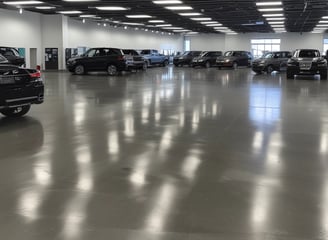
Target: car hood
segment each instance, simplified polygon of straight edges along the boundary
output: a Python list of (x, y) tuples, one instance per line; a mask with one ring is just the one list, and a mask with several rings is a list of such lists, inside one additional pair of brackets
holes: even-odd
[(256, 58), (258, 59), (254, 59), (253, 62), (261, 62), (266, 60), (266, 58)]

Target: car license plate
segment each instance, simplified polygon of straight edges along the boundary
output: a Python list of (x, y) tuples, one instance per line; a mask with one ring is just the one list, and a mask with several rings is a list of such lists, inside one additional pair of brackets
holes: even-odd
[(11, 77), (4, 77), (0, 76), (0, 84), (11, 84), (15, 83), (15, 78)]

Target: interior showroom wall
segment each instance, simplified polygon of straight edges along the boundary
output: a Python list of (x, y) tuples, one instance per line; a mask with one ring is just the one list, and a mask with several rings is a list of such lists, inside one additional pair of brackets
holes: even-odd
[[(59, 69), (65, 69), (65, 64), (64, 54), (65, 48), (92, 47), (106, 46), (111, 47), (139, 49), (145, 48), (158, 49), (168, 49), (182, 52), (185, 38), (181, 35), (165, 35), (142, 31), (131, 28), (127, 29), (110, 27), (98, 26), (96, 23), (88, 21), (85, 23), (67, 17), (62, 15), (43, 15), (26, 11), (21, 14), (17, 11), (6, 10), (0, 9), (0, 27), (1, 31), (0, 46), (8, 46), (21, 48), (25, 48), (26, 52), (25, 55), (28, 68), (30, 65), (30, 53), (33, 49), (37, 51), (37, 64), (43, 66), (44, 64), (44, 49), (48, 47), (51, 48), (58, 48), (59, 56)], [(187, 37), (190, 41), (191, 50), (251, 50), (251, 39), (266, 38), (281, 38), (281, 50), (293, 50), (297, 48), (316, 48), (322, 51), (324, 34), (296, 33), (284, 33), (280, 34), (268, 33), (250, 33), (246, 34), (231, 35), (215, 34), (203, 34)]]

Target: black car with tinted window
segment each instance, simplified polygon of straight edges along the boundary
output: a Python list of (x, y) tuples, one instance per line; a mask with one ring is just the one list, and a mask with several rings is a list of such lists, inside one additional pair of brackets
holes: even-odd
[(199, 56), (202, 52), (203, 51), (186, 51), (181, 55), (179, 55), (175, 57), (174, 56), (173, 63), (176, 67), (186, 65), (191, 66), (192, 62), (192, 61), (194, 58)]
[(2, 54), (11, 64), (19, 66), (23, 66), (25, 63), (25, 58), (21, 56), (20, 55), (17, 49), (12, 47), (0, 47), (0, 54)]
[(192, 67), (201, 66), (208, 68), (212, 67), (212, 66), (216, 65), (216, 59), (221, 56), (222, 56), (222, 52), (220, 51), (205, 51), (200, 54), (200, 56), (193, 58), (192, 63), (191, 62)]
[(13, 117), (23, 116), (29, 111), (32, 104), (41, 104), (44, 99), (44, 85), (41, 77), (41, 73), (34, 69), (27, 69), (17, 66), (10, 64), (0, 53), (0, 113), (6, 116)]
[(251, 53), (247, 51), (226, 51), (223, 56), (217, 58), (216, 63), (219, 69), (220, 69), (223, 67), (229, 67), (235, 69), (236, 69), (240, 66), (245, 66), (250, 67), (253, 59), (253, 57)]
[(121, 49), (113, 48), (91, 48), (84, 54), (78, 57), (70, 58), (67, 62), (67, 69), (72, 72), (78, 75), (86, 74), (87, 72), (96, 71), (106, 71), (109, 75), (113, 76), (123, 71), (127, 70), (127, 66), (126, 61), (124, 54)]
[(296, 75), (313, 75), (320, 74), (320, 78), (326, 80), (327, 78), (327, 60), (323, 57), (320, 54), (319, 50), (315, 49), (299, 49), (294, 52), (294, 53), (292, 57), (288, 60), (287, 65), (287, 79), (292, 79)]

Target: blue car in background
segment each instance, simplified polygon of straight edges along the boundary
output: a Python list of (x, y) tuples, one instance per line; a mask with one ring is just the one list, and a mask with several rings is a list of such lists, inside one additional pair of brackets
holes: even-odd
[(159, 53), (157, 50), (148, 49), (144, 49), (140, 51), (140, 55), (146, 60), (147, 66), (148, 67), (153, 66), (151, 65), (156, 65), (167, 66), (169, 63), (169, 57)]

